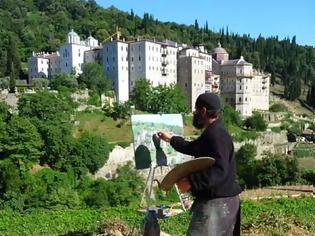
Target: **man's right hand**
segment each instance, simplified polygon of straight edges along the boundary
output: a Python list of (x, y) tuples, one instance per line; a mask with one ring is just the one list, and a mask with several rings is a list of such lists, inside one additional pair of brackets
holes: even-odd
[(164, 141), (166, 142), (170, 142), (170, 141), (172, 137), (173, 136), (169, 133), (165, 131), (160, 131), (158, 132), (157, 133), (158, 137)]

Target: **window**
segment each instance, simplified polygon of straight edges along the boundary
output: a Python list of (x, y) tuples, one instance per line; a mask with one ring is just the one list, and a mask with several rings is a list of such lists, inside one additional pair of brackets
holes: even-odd
[(242, 100), (240, 96), (239, 101), (240, 103)]
[(141, 61), (141, 56), (139, 56), (139, 61)]
[(240, 84), (240, 89), (241, 91), (242, 87)]
[(123, 57), (121, 57), (121, 61), (123, 61)]
[(115, 66), (113, 66), (113, 71), (115, 71)]
[(121, 51), (123, 51), (123, 46), (121, 46)]
[(115, 57), (113, 57), (112, 60), (115, 61)]
[(133, 61), (133, 56), (131, 59), (132, 63)]
[(245, 97), (245, 101), (247, 101), (247, 97)]

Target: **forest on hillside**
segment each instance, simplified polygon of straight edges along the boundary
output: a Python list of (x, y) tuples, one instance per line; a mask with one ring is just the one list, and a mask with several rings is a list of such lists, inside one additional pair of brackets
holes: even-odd
[(64, 41), (66, 35), (72, 27), (79, 35), (85, 38), (91, 34), (101, 41), (105, 40), (114, 32), (116, 27), (121, 27), (122, 37), (131, 40), (139, 36), (149, 38), (155, 38), (159, 40), (168, 39), (192, 45), (204, 44), (209, 51), (215, 47), (219, 41), (229, 53), (231, 58), (239, 58), (242, 54), (248, 62), (252, 62), (255, 68), (271, 73), (272, 84), (278, 81), (285, 86), (285, 97), (290, 100), (294, 100), (300, 97), (302, 88), (306, 91), (309, 105), (315, 106), (315, 48), (311, 46), (301, 46), (296, 43), (296, 37), (280, 39), (276, 36), (267, 38), (260, 36), (256, 39), (247, 34), (241, 35), (230, 32), (228, 28), (222, 28), (217, 33), (209, 29), (207, 21), (205, 25), (200, 25), (197, 20), (190, 25), (179, 24), (172, 22), (161, 22), (148, 12), (141, 16), (135, 15), (131, 8), (130, 12), (121, 11), (113, 6), (109, 8), (102, 8), (93, 0), (1, 0), (0, 5), (0, 78), (6, 76), (23, 79), (27, 78), (27, 69), (23, 65), (33, 51), (45, 51), (49, 52), (56, 51)]

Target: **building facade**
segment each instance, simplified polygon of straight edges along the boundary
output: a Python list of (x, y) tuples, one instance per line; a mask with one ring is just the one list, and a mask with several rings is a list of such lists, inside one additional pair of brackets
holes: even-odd
[(61, 46), (59, 50), (60, 58), (60, 69), (61, 73), (66, 73), (68, 74), (73, 73), (77, 75), (81, 74), (82, 72), (82, 68), (84, 61), (84, 53), (92, 49), (97, 48), (99, 47), (98, 42), (98, 41), (91, 36), (88, 37), (85, 41), (81, 41), (80, 37), (77, 33), (72, 30), (72, 31), (68, 33), (66, 43), (62, 45)]
[(154, 86), (163, 85), (178, 84), (187, 95), (189, 108), (193, 110), (197, 98), (201, 93), (208, 92), (220, 94), (222, 100), (230, 104), (244, 117), (251, 116), (254, 110), (269, 110), (269, 97), (270, 75), (258, 71), (242, 57), (230, 61), (228, 52), (220, 45), (212, 51), (211, 55), (207, 53), (203, 46), (191, 47), (183, 44), (179, 45), (175, 42), (167, 40), (160, 42), (153, 40), (144, 39), (126, 42), (117, 35), (117, 40), (112, 40), (101, 45), (90, 35), (85, 41), (81, 41), (79, 35), (72, 30), (68, 33), (66, 43), (60, 46), (59, 52), (50, 54), (44, 53), (35, 53), (28, 59), (29, 73), (29, 82), (33, 77), (50, 78), (57, 73), (73, 73), (77, 75), (82, 73), (83, 64), (95, 62), (101, 64), (112, 83), (118, 101), (124, 102), (129, 100), (129, 94), (133, 89), (137, 80), (146, 79)]
[(46, 52), (34, 53), (34, 51), (32, 55), (33, 56), (28, 59), (28, 78), (30, 85), (33, 78), (45, 78), (50, 79), (52, 78), (54, 74), (60, 73), (59, 58), (59, 53), (44, 53)]
[(129, 46), (127, 42), (121, 41), (117, 41), (113, 41), (103, 44), (103, 50), (102, 54), (103, 62), (103, 67), (105, 72), (108, 76), (112, 83), (113, 88), (115, 91), (117, 100), (121, 102), (129, 101), (129, 58), (128, 56)]
[(150, 81), (153, 86), (164, 85), (168, 85), (177, 83), (177, 52), (178, 50), (175, 43), (173, 45), (170, 41), (162, 42), (157, 42), (149, 40), (137, 40), (137, 41), (129, 43), (129, 67), (130, 91), (134, 88), (136, 80), (142, 79), (146, 79)]
[(229, 60), (229, 55), (224, 48), (220, 45), (212, 51), (214, 74), (220, 75), (220, 89), (221, 99), (235, 108), (235, 110), (239, 112), (242, 117), (247, 117), (252, 115), (253, 111), (258, 110), (269, 110), (269, 93), (270, 75), (259, 72), (253, 69), (252, 64), (245, 61), (243, 57), (233, 60)]
[(194, 110), (197, 97), (201, 94), (205, 92), (210, 92), (219, 93), (219, 76), (214, 76), (212, 72), (212, 56), (206, 53), (206, 52), (203, 48), (184, 48), (178, 52), (178, 84), (185, 93), (188, 99), (188, 105), (191, 111)]

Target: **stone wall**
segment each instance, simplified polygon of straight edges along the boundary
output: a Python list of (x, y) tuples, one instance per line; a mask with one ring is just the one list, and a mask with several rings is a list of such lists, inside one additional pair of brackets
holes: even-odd
[[(257, 159), (261, 159), (264, 152), (269, 152), (273, 153), (286, 154), (293, 149), (296, 143), (289, 143), (287, 140), (287, 131), (281, 131), (280, 133), (266, 132), (261, 133), (259, 137), (255, 140), (250, 140), (242, 142), (234, 142), (235, 151), (238, 151), (240, 147), (247, 143), (254, 144), (257, 148)], [(111, 179), (115, 175), (117, 168), (121, 165), (126, 165), (130, 160), (134, 167), (134, 150), (132, 142), (128, 147), (124, 148), (117, 145), (114, 149), (110, 152), (108, 161), (106, 163), (95, 175), (96, 178), (102, 177), (106, 179)], [(168, 168), (156, 168), (156, 178), (163, 176), (168, 170)], [(146, 170), (141, 170), (140, 173), (143, 177), (147, 177), (149, 169)]]
[(260, 133), (260, 135), (257, 139), (253, 140), (249, 140), (242, 142), (235, 142), (234, 145), (235, 147), (235, 151), (239, 151), (240, 147), (247, 143), (254, 144), (257, 148), (257, 159), (261, 159), (263, 157), (263, 153), (266, 152), (276, 153), (281, 154), (287, 154), (289, 150), (290, 151), (292, 150), (295, 145), (295, 143), (289, 143), (287, 139), (287, 133), (286, 131), (282, 131), (279, 133), (270, 132), (266, 132)]

